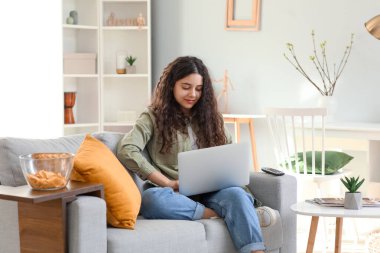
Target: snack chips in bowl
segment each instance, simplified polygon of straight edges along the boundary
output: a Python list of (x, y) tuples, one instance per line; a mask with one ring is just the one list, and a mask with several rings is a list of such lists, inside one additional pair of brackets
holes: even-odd
[(21, 168), (22, 168), (23, 174), (28, 184), (32, 189), (39, 190), (55, 190), (60, 189), (66, 187), (67, 183), (68, 183), (73, 166), (74, 154), (68, 153), (33, 153), (19, 156)]

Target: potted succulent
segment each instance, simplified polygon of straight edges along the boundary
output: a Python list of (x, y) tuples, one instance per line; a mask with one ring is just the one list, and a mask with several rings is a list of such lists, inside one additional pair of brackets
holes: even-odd
[(135, 74), (136, 72), (136, 66), (132, 64), (134, 64), (134, 63), (137, 59), (137, 58), (132, 56), (132, 55), (126, 57), (126, 60), (128, 64), (126, 68), (127, 72), (127, 74)]
[(362, 199), (361, 192), (358, 192), (358, 190), (361, 186), (365, 180), (366, 179), (363, 179), (359, 181), (359, 176), (357, 177), (349, 177), (351, 178), (345, 177), (345, 179), (341, 178), (341, 181), (347, 189), (349, 191), (345, 193), (344, 206), (344, 208), (349, 209), (354, 209), (356, 210), (361, 209), (362, 205)]

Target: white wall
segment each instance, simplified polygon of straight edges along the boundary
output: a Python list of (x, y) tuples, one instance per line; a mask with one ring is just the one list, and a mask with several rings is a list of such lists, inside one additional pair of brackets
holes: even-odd
[[(201, 57), (209, 67), (214, 77), (222, 77), (224, 69), (228, 69), (236, 90), (231, 92), (231, 111), (242, 113), (260, 113), (264, 107), (274, 105), (292, 105), (316, 103), (317, 92), (283, 57), (286, 42), (293, 42), (301, 59), (306, 65), (310, 62), (308, 56), (312, 54), (311, 29), (315, 30), (318, 41), (328, 40), (327, 49), (331, 62), (337, 62), (349, 40), (351, 32), (355, 34), (355, 41), (349, 62), (338, 83), (335, 96), (338, 101), (338, 115), (340, 119), (353, 120), (380, 121), (379, 105), (380, 101), (377, 97), (380, 91), (380, 81), (377, 74), (380, 67), (380, 42), (368, 34), (364, 27), (364, 22), (380, 12), (380, 1), (366, 0), (361, 1), (351, 0), (322, 0), (316, 1), (306, 0), (292, 0), (286, 1), (262, 0), (261, 27), (260, 32), (228, 31), (224, 30), (226, 1), (216, 0), (154, 0), (153, 7), (154, 80), (157, 81), (162, 68), (176, 56), (189, 54)], [(309, 70), (314, 71), (311, 65)]]
[(22, 0), (20, 1), (6, 1), (1, 3), (0, 28), (1, 32), (0, 49), (0, 137), (8, 136), (38, 138), (47, 138), (63, 135), (63, 104), (62, 75), (61, 12), (61, 1), (34, 1)]
[[(306, 61), (311, 49), (310, 32), (314, 28), (320, 40), (327, 39), (329, 52), (342, 51), (352, 31), (356, 35), (354, 47), (346, 69), (339, 81), (335, 96), (338, 102), (338, 117), (344, 120), (365, 121), (380, 121), (378, 110), (380, 102), (377, 98), (380, 88), (377, 73), (380, 66), (380, 43), (365, 31), (363, 23), (380, 12), (380, 2), (369, 0), (358, 1), (354, 0), (319, 1), (303, 0), (278, 1), (272, 0), (262, 1), (261, 20), (261, 30), (257, 32), (224, 31), (226, 1), (218, 0), (153, 0), (152, 4), (153, 22), (153, 61), (154, 81), (156, 82), (164, 66), (177, 56), (189, 54), (201, 57), (209, 67), (214, 78), (222, 77), (224, 69), (228, 69), (235, 88), (230, 95), (231, 112), (240, 113), (261, 113), (264, 107), (276, 105), (314, 104), (318, 94), (285, 60), (282, 55), (286, 50), (285, 43), (289, 41), (294, 43), (298, 52)], [(0, 136), (47, 137), (61, 135), (63, 119), (62, 101), (61, 54), (61, 1), (23, 1), (8, 1), (2, 4), (2, 13), (0, 23), (2, 33), (0, 45)]]
[[(230, 108), (232, 113), (261, 113), (266, 106), (284, 106), (317, 105), (318, 93), (283, 57), (283, 53), (287, 50), (285, 45), (288, 41), (293, 43), (301, 61), (308, 65), (310, 61), (308, 57), (312, 54), (311, 30), (315, 30), (317, 42), (326, 40), (329, 60), (337, 63), (350, 39), (351, 32), (355, 34), (353, 49), (346, 68), (338, 82), (334, 96), (337, 101), (337, 120), (380, 122), (380, 109), (380, 80), (378, 76), (380, 68), (380, 43), (365, 30), (364, 24), (367, 20), (380, 13), (380, 1), (366, 0), (359, 1), (355, 0), (290, 0), (286, 1), (262, 0), (261, 17), (261, 28), (259, 32), (245, 31), (224, 31), (226, 7), (226, 0), (153, 0), (153, 79), (156, 83), (162, 70), (168, 62), (181, 55), (194, 55), (203, 59), (214, 78), (222, 78), (224, 69), (228, 69), (235, 90), (230, 92)], [(257, 121), (256, 126), (260, 159), (264, 161), (273, 159), (265, 123)], [(314, 71), (313, 66), (308, 66), (307, 70)]]

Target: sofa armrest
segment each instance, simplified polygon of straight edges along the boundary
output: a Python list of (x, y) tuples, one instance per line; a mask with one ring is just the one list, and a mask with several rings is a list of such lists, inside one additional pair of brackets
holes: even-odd
[(260, 200), (265, 205), (279, 211), (281, 217), (283, 230), (283, 241), (284, 243), (280, 250), (281, 253), (289, 253), (296, 252), (296, 234), (297, 222), (296, 215), (290, 208), (291, 205), (297, 202), (297, 182), (295, 177), (289, 175), (275, 176), (260, 172), (252, 172), (250, 176), (250, 182), (248, 186), (256, 198)]
[(0, 252), (20, 252), (20, 243), (19, 230), (18, 213), (18, 209), (17, 202), (15, 201), (4, 200), (0, 200)]
[(88, 196), (79, 196), (78, 198), (69, 204), (67, 209), (68, 215), (67, 227), (68, 231), (68, 243), (69, 253), (81, 253), (85, 252), (100, 253), (107, 253), (107, 235), (106, 212), (106, 205), (104, 200), (100, 198)]

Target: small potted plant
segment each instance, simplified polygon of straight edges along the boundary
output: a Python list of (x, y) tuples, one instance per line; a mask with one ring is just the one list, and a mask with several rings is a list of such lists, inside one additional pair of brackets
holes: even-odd
[(134, 63), (137, 59), (137, 58), (132, 56), (132, 55), (126, 57), (126, 60), (128, 64), (126, 68), (127, 72), (127, 74), (135, 74), (136, 72), (136, 66), (132, 64), (134, 64)]
[(361, 209), (362, 205), (362, 199), (361, 192), (358, 192), (358, 190), (361, 186), (365, 180), (363, 177), (363, 179), (359, 181), (359, 176), (357, 177), (349, 177), (351, 178), (345, 177), (345, 179), (341, 178), (341, 181), (347, 189), (349, 191), (345, 193), (344, 206), (344, 208), (349, 209), (354, 209), (356, 210)]

